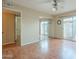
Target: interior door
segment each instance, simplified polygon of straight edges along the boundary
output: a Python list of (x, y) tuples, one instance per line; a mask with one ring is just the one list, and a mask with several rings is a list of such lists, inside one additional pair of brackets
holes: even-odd
[(2, 20), (2, 37), (3, 35), (2, 39), (2, 43), (3, 45), (6, 44), (14, 43), (16, 41), (14, 40), (15, 38), (14, 34), (15, 36), (15, 15), (10, 13), (5, 12), (1, 13), (3, 14), (2, 17), (3, 15)]

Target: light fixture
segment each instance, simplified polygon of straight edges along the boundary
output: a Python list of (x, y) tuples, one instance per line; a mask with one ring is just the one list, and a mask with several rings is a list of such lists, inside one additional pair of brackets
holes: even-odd
[(52, 11), (56, 11), (57, 9), (57, 0), (53, 0), (52, 7), (53, 5)]
[(39, 18), (44, 18), (41, 16), (39, 16)]
[(53, 6), (52, 11), (57, 11), (57, 9), (58, 8), (54, 7)]
[(55, 11), (53, 12), (57, 11), (59, 6), (62, 7), (64, 6), (60, 4), (64, 3), (64, 1), (62, 0), (53, 0), (51, 1), (52, 7), (52, 11)]

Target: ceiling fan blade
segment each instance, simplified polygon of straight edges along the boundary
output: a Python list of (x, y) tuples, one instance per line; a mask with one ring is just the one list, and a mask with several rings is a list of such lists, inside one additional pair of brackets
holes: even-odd
[(37, 2), (37, 3), (41, 4), (50, 3), (54, 0), (42, 0)]
[(64, 9), (64, 6), (62, 5), (58, 5), (57, 8), (60, 9)]
[(58, 2), (64, 2), (64, 0), (56, 0), (58, 4)]

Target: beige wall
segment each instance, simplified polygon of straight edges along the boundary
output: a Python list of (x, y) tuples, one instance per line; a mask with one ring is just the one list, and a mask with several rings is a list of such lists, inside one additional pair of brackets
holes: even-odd
[[(64, 14), (57, 15), (53, 17), (54, 21), (53, 19), (51, 26), (51, 29), (50, 34), (51, 32), (51, 37), (59, 38), (63, 38), (63, 24), (62, 19), (63, 21), (62, 17), (64, 17), (76, 15), (76, 11), (71, 11), (73, 12), (62, 13)], [(59, 20), (61, 20), (61, 25), (59, 25), (57, 24), (57, 20), (61, 19)], [(55, 32), (52, 31), (53, 29), (54, 31)], [(52, 28), (52, 26), (53, 26), (53, 27)], [(53, 33), (54, 33), (54, 34), (53, 35)]]
[(51, 20), (50, 19), (49, 30), (49, 37), (54, 37), (55, 29), (55, 20), (53, 16)]
[(39, 20), (40, 20), (39, 16), (41, 16), (45, 18), (45, 17), (48, 18), (53, 17), (51, 15), (39, 12), (25, 7), (19, 6), (18, 5), (15, 7), (15, 11), (16, 10), (21, 12), (21, 45), (25, 45), (33, 42), (39, 41)]
[[(25, 45), (33, 42), (39, 41), (39, 20), (40, 20), (39, 16), (41, 16), (45, 18), (52, 18), (51, 22), (50, 23), (49, 36), (53, 37), (62, 38), (63, 34), (62, 23), (61, 25), (57, 25), (57, 21), (59, 18), (59, 15), (54, 16), (52, 17), (51, 15), (44, 13), (33, 10), (22, 6), (20, 6), (16, 5), (18, 6), (14, 7), (15, 8), (10, 10), (20, 11), (21, 13), (21, 45)], [(62, 14), (60, 16), (65, 15), (63, 16), (68, 16), (75, 15), (75, 12), (70, 12)]]

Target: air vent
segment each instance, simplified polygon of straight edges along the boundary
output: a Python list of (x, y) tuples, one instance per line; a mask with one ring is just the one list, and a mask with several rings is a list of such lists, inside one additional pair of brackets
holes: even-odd
[(3, 5), (1, 6), (6, 7), (11, 7), (12, 8), (14, 4), (13, 0), (4, 0), (2, 1), (3, 3), (2, 2)]

